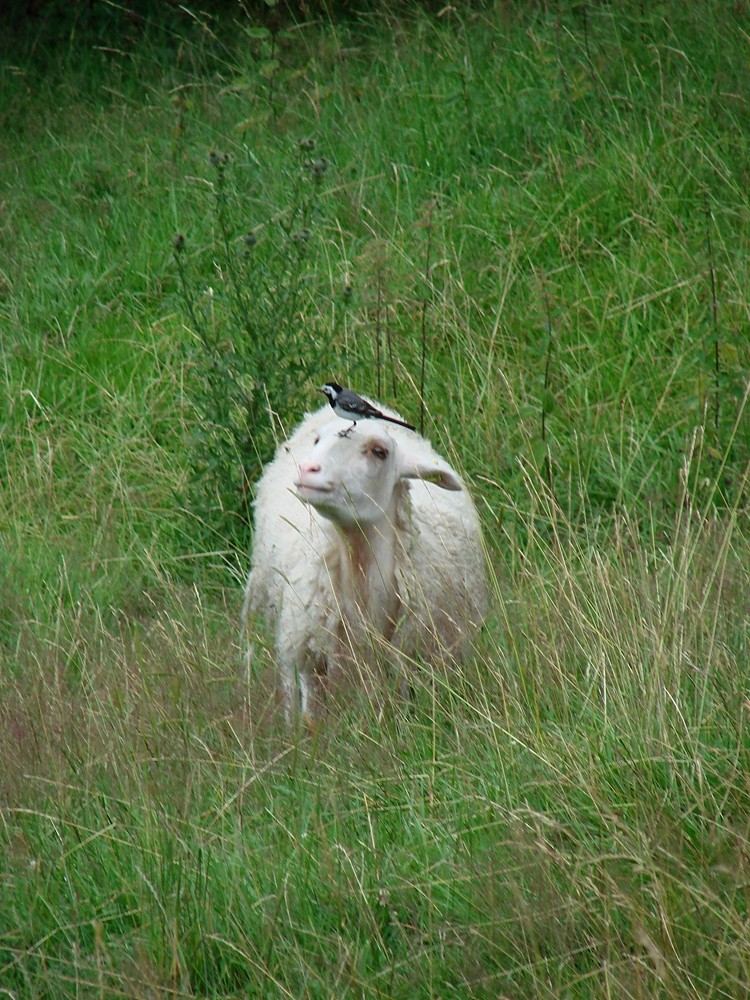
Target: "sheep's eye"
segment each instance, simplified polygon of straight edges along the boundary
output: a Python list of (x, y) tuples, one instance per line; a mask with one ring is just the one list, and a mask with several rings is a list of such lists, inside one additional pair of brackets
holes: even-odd
[(388, 454), (387, 449), (380, 446), (373, 446), (371, 450), (373, 455), (381, 461), (386, 459)]
[(320, 440), (320, 436), (318, 435), (316, 435), (314, 439), (314, 440), (313, 444), (316, 445), (318, 444)]

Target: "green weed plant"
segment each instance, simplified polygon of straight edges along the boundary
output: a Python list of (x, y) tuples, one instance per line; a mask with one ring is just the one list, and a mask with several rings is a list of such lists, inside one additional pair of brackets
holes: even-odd
[[(271, 219), (241, 227), (239, 217), (247, 210), (248, 192), (238, 190), (235, 179), (241, 168), (233, 169), (228, 154), (211, 151), (207, 159), (212, 172), (212, 239), (191, 256), (186, 235), (177, 232), (172, 242), (182, 302), (194, 339), (187, 352), (188, 392), (195, 414), (188, 458), (191, 476), (184, 504), (194, 531), (207, 536), (207, 543), (248, 552), (251, 535), (253, 483), (302, 412), (311, 381), (320, 370), (320, 357), (337, 355), (316, 314), (310, 315), (309, 300), (314, 293), (322, 216), (318, 193), (329, 165), (324, 157), (314, 155), (315, 141), (307, 137), (298, 143), (292, 170), (285, 171), (287, 203), (282, 203)], [(256, 163), (246, 161), (242, 166), (251, 192), (261, 186)]]

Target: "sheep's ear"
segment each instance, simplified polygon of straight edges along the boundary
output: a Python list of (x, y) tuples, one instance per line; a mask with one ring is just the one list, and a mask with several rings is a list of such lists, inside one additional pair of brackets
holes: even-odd
[(405, 457), (403, 462), (401, 474), (402, 478), (420, 479), (438, 486), (443, 489), (451, 491), (461, 491), (463, 487), (458, 477), (451, 469), (433, 464), (429, 464)]

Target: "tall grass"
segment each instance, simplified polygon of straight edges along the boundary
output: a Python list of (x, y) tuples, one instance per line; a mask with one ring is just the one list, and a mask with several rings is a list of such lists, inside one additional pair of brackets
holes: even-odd
[[(748, 459), (747, 15), (742, 5), (578, 4), (377, 13), (262, 31), (231, 10), (218, 17), (169, 12), (123, 21), (119, 46), (101, 45), (96, 23), (51, 22), (21, 33), (0, 81), (3, 115), (0, 305), (3, 392), (0, 407), (0, 754), (0, 992), (16, 997), (749, 997), (748, 914)], [(278, 708), (272, 650), (245, 664), (237, 627), (243, 561), (207, 505), (192, 504), (189, 483), (198, 470), (189, 444), (206, 431), (193, 389), (205, 375), (171, 240), (184, 233), (200, 316), (230, 288), (224, 248), (291, 210), (287, 166), (309, 136), (330, 161), (289, 332), (306, 340), (305, 375), (270, 402), (281, 428), (313, 400), (312, 386), (332, 376), (400, 407), (468, 477), (483, 516), (493, 591), (492, 611), (469, 662), (450, 675), (420, 664), (410, 701), (380, 707), (353, 696), (310, 738), (286, 732)], [(234, 188), (218, 233), (206, 157), (213, 148), (230, 153)], [(221, 318), (223, 339), (243, 325), (230, 311)]]

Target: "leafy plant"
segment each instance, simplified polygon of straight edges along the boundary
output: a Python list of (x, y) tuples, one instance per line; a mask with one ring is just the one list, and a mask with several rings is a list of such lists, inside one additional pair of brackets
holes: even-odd
[(210, 152), (213, 235), (208, 247), (191, 253), (186, 236), (179, 232), (172, 240), (183, 306), (195, 337), (187, 351), (190, 374), (188, 390), (193, 417), (189, 459), (191, 474), (185, 505), (191, 517), (200, 521), (210, 536), (228, 547), (246, 551), (251, 520), (252, 483), (286, 432), (287, 423), (303, 410), (304, 384), (317, 370), (324, 339), (315, 311), (308, 309), (309, 290), (316, 277), (317, 226), (321, 217), (321, 188), (329, 163), (322, 157), (313, 158), (314, 140), (308, 138), (298, 143), (296, 161), (285, 177), (285, 203), (268, 220), (247, 223), (246, 196), (238, 187), (227, 153)]

